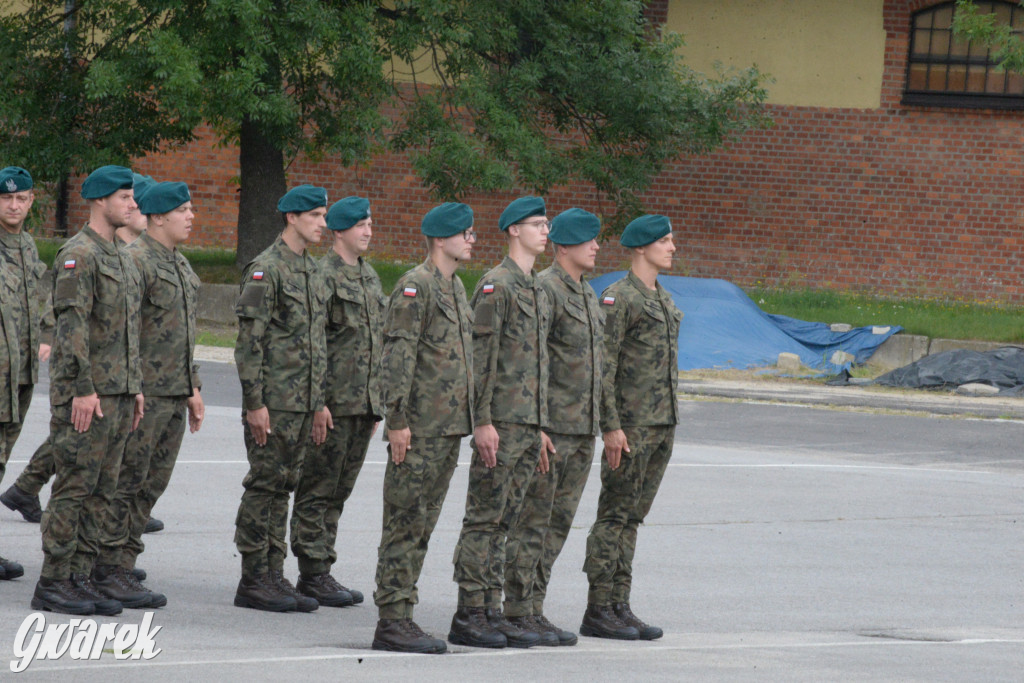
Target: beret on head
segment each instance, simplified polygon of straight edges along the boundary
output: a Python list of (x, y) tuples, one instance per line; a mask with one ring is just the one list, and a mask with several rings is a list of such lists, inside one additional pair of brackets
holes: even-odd
[(508, 227), (529, 217), (537, 215), (545, 215), (546, 211), (544, 200), (543, 198), (534, 196), (525, 196), (512, 201), (501, 214), (499, 220), (499, 227), (501, 231), (506, 231)]
[(191, 200), (189, 189), (185, 182), (160, 182), (151, 184), (140, 199), (136, 199), (141, 213), (145, 215), (162, 214), (172, 210)]
[(358, 196), (350, 196), (336, 202), (329, 210), (326, 217), (327, 227), (334, 231), (343, 231), (349, 229), (357, 223), (371, 216), (369, 200)]
[(157, 182), (150, 176), (133, 173), (134, 184), (133, 185), (133, 193), (135, 202), (141, 207), (141, 199), (145, 192)]
[(81, 196), (87, 200), (104, 198), (122, 189), (131, 189), (135, 180), (132, 171), (126, 167), (114, 165), (107, 165), (93, 171), (84, 181), (81, 190)]
[(599, 233), (601, 228), (599, 217), (589, 212), (578, 208), (570, 208), (560, 214), (552, 220), (548, 239), (557, 245), (570, 246), (580, 244), (595, 239)]
[(299, 213), (327, 206), (328, 200), (327, 192), (325, 188), (304, 184), (290, 190), (278, 201), (277, 208), (281, 213)]
[(421, 224), (421, 231), (425, 236), (440, 238), (453, 236), (471, 228), (473, 224), (473, 211), (467, 204), (448, 202), (433, 208), (423, 218)]
[(635, 219), (627, 225), (622, 234), (620, 241), (621, 245), (628, 248), (643, 247), (663, 237), (671, 232), (671, 225), (669, 220), (666, 216), (658, 215), (644, 215)]
[(0, 194), (12, 193), (29, 190), (33, 188), (33, 180), (29, 172), (23, 168), (15, 166), (10, 166), (0, 170)]

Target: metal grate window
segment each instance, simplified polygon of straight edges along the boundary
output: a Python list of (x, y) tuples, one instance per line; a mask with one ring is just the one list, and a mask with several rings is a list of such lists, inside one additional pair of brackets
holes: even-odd
[[(1024, 108), (1024, 75), (1002, 70), (992, 59), (988, 48), (954, 36), (951, 27), (955, 3), (947, 2), (916, 12), (912, 18), (909, 58), (903, 104), (967, 107), (1005, 108)], [(1016, 32), (1024, 32), (1024, 8), (1014, 2), (980, 1), (975, 3), (981, 12), (996, 14), (999, 20), (1012, 26)]]

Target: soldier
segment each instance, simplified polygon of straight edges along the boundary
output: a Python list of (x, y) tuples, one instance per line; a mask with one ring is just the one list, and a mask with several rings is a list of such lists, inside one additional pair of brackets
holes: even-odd
[(577, 635), (555, 626), (543, 615), (543, 604), (552, 567), (565, 542), (591, 469), (599, 426), (603, 329), (596, 295), (582, 274), (594, 270), (601, 222), (595, 215), (576, 207), (559, 214), (552, 222), (549, 240), (555, 244), (555, 262), (537, 276), (551, 304), (551, 324), (546, 346), (550, 360), (547, 412), (549, 420), (546, 431), (555, 447), (551, 454), (542, 453), (540, 467), (530, 482), (522, 512), (508, 538), (505, 572), (505, 616), (514, 621), (521, 616), (549, 645), (576, 645)]
[(138, 350), (139, 324), (139, 275), (133, 261), (114, 240), (114, 229), (127, 223), (136, 206), (132, 198), (132, 171), (121, 166), (104, 166), (87, 177), (80, 192), (89, 202), (89, 223), (60, 249), (54, 263), (53, 304), (56, 322), (50, 370), (51, 433), (57, 473), (41, 526), (44, 559), (41, 574), (31, 602), (33, 609), (68, 613), (113, 615), (121, 612), (122, 604), (99, 593), (90, 580), (102, 530), (112, 525), (111, 509), (126, 439), (142, 417), (144, 401)]
[[(7, 350), (5, 380), (10, 382), (11, 397), (6, 397), (6, 383), (0, 428), (0, 481), (29, 409), (38, 375), (39, 361), (49, 359), (50, 345), (42, 340), (52, 335), (52, 317), (42, 315), (38, 286), (47, 267), (40, 261), (34, 240), (24, 229), (24, 223), (34, 201), (33, 180), (28, 171), (19, 167), (8, 167), (0, 170), (0, 257), (3, 267), (4, 287), (0, 287), (3, 294), (4, 333), (10, 340)], [(24, 574), (20, 564), (0, 557), (0, 579), (12, 579)]]
[(380, 613), (372, 649), (436, 654), (446, 652), (445, 641), (426, 635), (412, 619), (414, 606), (418, 601), (417, 583), (432, 532), (438, 519), (458, 457), (462, 438), (471, 432), (473, 420), (473, 383), (471, 315), (463, 284), (454, 273), (460, 263), (470, 258), (475, 237), (472, 210), (464, 204), (446, 203), (430, 210), (421, 221), (421, 232), (426, 236), (428, 259), (402, 276), (392, 292), (385, 322), (382, 378), (386, 407), (386, 436), (390, 455), (383, 484), (384, 507), (382, 536), (379, 548), (374, 599)]
[(111, 516), (115, 526), (104, 530), (92, 579), (101, 592), (130, 608), (153, 608), (165, 606), (167, 597), (144, 587), (132, 572), (139, 554), (145, 549), (141, 537), (155, 501), (166, 490), (185, 430), (186, 418), (193, 433), (199, 429), (205, 416), (197, 365), (194, 361), (196, 294), (200, 281), (177, 247), (190, 236), (193, 217), (191, 198), (187, 184), (179, 182), (154, 183), (140, 198), (139, 213), (147, 217), (149, 228), (127, 247), (141, 275), (141, 327), (139, 348), (145, 396), (144, 417), (127, 442)]
[(631, 222), (622, 233), (621, 244), (631, 250), (631, 267), (627, 276), (608, 287), (599, 299), (606, 317), (604, 340), (604, 371), (600, 415), (604, 449), (597, 517), (588, 537), (584, 568), (589, 580), (588, 606), (579, 632), (583, 635), (628, 640), (661, 638), (663, 629), (647, 625), (633, 614), (630, 605), (632, 566), (638, 527), (647, 516), (670, 458), (678, 415), (676, 395), (678, 334), (682, 313), (656, 279), (659, 272), (670, 269), (675, 249), (668, 217), (647, 214)]
[(552, 448), (541, 428), (547, 421), (547, 360), (546, 339), (550, 313), (547, 298), (534, 276), (533, 262), (544, 250), (549, 229), (542, 197), (522, 197), (510, 203), (499, 218), (499, 228), (508, 235), (509, 256), (480, 280), (473, 295), (474, 320), (473, 324), (475, 395), (473, 451), (462, 531), (454, 553), (454, 578), (459, 583), (458, 606), (448, 638), (452, 643), (480, 647), (530, 647), (542, 641), (530, 620), (520, 616), (510, 620), (503, 615), (501, 599), (507, 536), (520, 511), (531, 478), (540, 461), (542, 449)]
[(303, 184), (287, 192), (277, 203), (286, 226), (276, 241), (246, 266), (236, 310), (240, 326), (234, 355), (242, 387), (244, 436), (250, 468), (243, 481), (244, 491), (237, 514), (235, 542), (242, 557), (242, 573), (233, 604), (268, 611), (316, 611), (318, 601), (298, 592), (283, 573), (290, 494), (296, 487), (305, 456), (313, 445), (323, 444), (330, 422), (330, 414), (325, 410), (323, 379), (326, 373), (325, 320), (326, 291), (316, 263), (306, 247), (319, 241), (326, 224), (327, 191), (322, 188)]
[(319, 265), (328, 290), (326, 403), (333, 425), (322, 445), (311, 450), (304, 462), (296, 491), (290, 533), (292, 551), (297, 557), (300, 575), (296, 587), (302, 594), (315, 598), (320, 605), (342, 607), (363, 602), (363, 593), (339, 584), (329, 572), (337, 559), (335, 547), (339, 519), (361, 469), (371, 437), (383, 415), (380, 393), (381, 332), (385, 300), (378, 275), (362, 256), (368, 249), (372, 231), (369, 200), (353, 196), (337, 201), (327, 213), (326, 222), (333, 235), (333, 248), (322, 258)]

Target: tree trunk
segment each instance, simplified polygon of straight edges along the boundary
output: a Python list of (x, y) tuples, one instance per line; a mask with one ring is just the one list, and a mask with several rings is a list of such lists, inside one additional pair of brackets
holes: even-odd
[(57, 236), (68, 237), (70, 234), (68, 222), (69, 195), (68, 188), (68, 175), (66, 171), (62, 176), (56, 187), (55, 206), (55, 230)]
[(241, 123), (239, 144), (240, 180), (241, 187), (238, 212), (236, 264), (242, 268), (274, 241), (284, 226), (276, 207), (278, 200), (286, 192), (286, 183), (283, 152), (279, 149), (262, 133), (257, 123), (246, 117)]

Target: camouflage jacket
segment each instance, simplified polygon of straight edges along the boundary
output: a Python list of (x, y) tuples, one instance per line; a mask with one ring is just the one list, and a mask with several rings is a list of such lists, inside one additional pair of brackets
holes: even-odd
[(49, 343), (52, 337), (53, 319), (52, 312), (41, 295), (40, 285), (47, 269), (44, 263), (40, 260), (34, 239), (24, 231), (14, 234), (0, 228), (0, 256), (8, 263), (17, 283), (17, 295), (4, 304), (12, 309), (7, 312), (12, 315), (19, 342), (20, 354), (20, 364), (17, 381), (21, 385), (35, 384), (38, 380), (38, 350), (40, 343)]
[(333, 414), (351, 416), (372, 415), (383, 419), (380, 380), (381, 337), (386, 299), (382, 291), (380, 280), (373, 268), (360, 257), (358, 265), (349, 265), (332, 249), (318, 262), (330, 297), (327, 302), (327, 372), (326, 389), (327, 403)]
[(550, 359), (548, 393), (548, 422), (545, 426), (555, 433), (578, 435), (597, 435), (599, 431), (599, 414), (603, 345), (603, 318), (599, 308), (596, 294), (585, 278), (578, 282), (574, 281), (561, 265), (556, 262), (536, 276), (551, 303), (551, 321), (547, 341), (547, 351)]
[(634, 426), (673, 425), (678, 422), (676, 391), (678, 374), (677, 359), (679, 325), (683, 315), (664, 288), (658, 282), (656, 291), (649, 290), (631, 271), (626, 277), (610, 285), (600, 297), (600, 307), (605, 315), (604, 352), (604, 381), (602, 389), (601, 416), (601, 432)]
[(142, 376), (139, 355), (140, 305), (140, 276), (133, 260), (119, 243), (106, 241), (87, 225), (80, 232), (66, 242), (57, 253), (53, 268), (53, 306), (56, 322), (50, 365), (50, 395), (52, 405), (61, 405), (71, 399), (96, 393), (102, 395), (137, 394), (142, 390)]
[(526, 275), (511, 258), (506, 257), (502, 263), (485, 274), (478, 283), (471, 302), (474, 311), (473, 342), (474, 373), (476, 381), (475, 412), (477, 426), (489, 424), (493, 421), (540, 426), (547, 424), (547, 410), (548, 362), (546, 341), (550, 319), (550, 306), (546, 295), (536, 280), (534, 271)]
[(177, 250), (169, 249), (143, 231), (141, 236), (126, 247), (126, 251), (133, 257), (141, 275), (141, 315), (140, 354), (143, 376), (143, 393), (148, 397), (188, 397), (201, 386), (194, 358), (196, 319), (196, 297), (200, 281), (191, 268), (186, 258)]
[(472, 318), (464, 287), (458, 275), (447, 280), (430, 259), (402, 275), (392, 292), (386, 315), (382, 361), (382, 382), (386, 411), (386, 426), (388, 431), (409, 428), (415, 437), (463, 436), (471, 433), (473, 422), (473, 375), (471, 326)]
[(18, 280), (17, 275), (6, 261), (0, 261), (0, 380), (3, 384), (0, 388), (0, 422), (19, 422), (18, 381), (18, 369), (20, 365), (20, 347), (14, 318), (12, 301), (18, 296)]
[(239, 319), (239, 331), (234, 354), (242, 389), (244, 410), (255, 410), (265, 406), (274, 410), (301, 412), (320, 410), (324, 405), (324, 379), (326, 375), (325, 309), (326, 291), (316, 262), (306, 250), (297, 255), (280, 237), (245, 267), (240, 296), (236, 304), (236, 313)]

